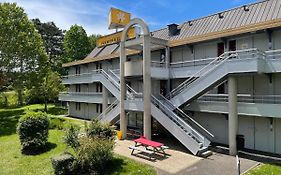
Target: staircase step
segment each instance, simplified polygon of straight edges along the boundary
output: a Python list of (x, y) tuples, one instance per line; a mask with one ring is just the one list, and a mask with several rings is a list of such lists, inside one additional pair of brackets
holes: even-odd
[(208, 147), (203, 147), (201, 148), (200, 148), (197, 154), (198, 156), (206, 158), (207, 157), (213, 154), (213, 152), (209, 150), (208, 151)]
[(212, 155), (214, 153), (212, 151), (208, 150), (204, 152), (199, 155), (200, 156), (204, 158), (206, 158)]

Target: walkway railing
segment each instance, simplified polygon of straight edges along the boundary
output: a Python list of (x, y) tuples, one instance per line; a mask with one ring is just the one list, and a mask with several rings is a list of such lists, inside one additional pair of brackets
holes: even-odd
[(119, 100), (118, 99), (116, 100), (103, 111), (97, 118), (99, 120), (100, 120), (105, 116), (119, 104)]
[(186, 132), (188, 133), (186, 134), (190, 134), (190, 136), (194, 137), (197, 142), (199, 143), (203, 143), (205, 142), (204, 140), (205, 138), (199, 133), (195, 130), (189, 125), (181, 118), (179, 117), (171, 110), (161, 101), (152, 95), (151, 98), (151, 102), (159, 109), (168, 117)]
[(215, 59), (205, 66), (204, 67), (182, 83), (168, 94), (167, 94), (166, 98), (169, 99), (170, 99), (181, 93), (184, 90), (191, 84), (206, 76), (212, 71), (216, 69), (217, 67), (221, 65), (228, 60), (234, 59), (249, 58), (259, 58), (263, 59), (265, 58), (265, 54), (262, 52), (258, 51), (258, 49), (247, 49), (249, 50), (233, 51), (225, 52), (225, 53)]
[[(242, 94), (238, 94), (237, 96), (237, 100), (238, 102), (247, 103), (254, 103), (271, 104), (281, 104), (281, 95), (260, 95)], [(206, 94), (202, 96), (196, 101), (214, 102), (228, 102), (228, 94)]]
[(189, 116), (183, 111), (179, 108), (177, 107), (175, 108), (173, 104), (170, 101), (160, 94), (159, 96), (159, 100), (162, 101), (163, 104), (167, 106), (168, 109), (172, 111), (176, 113), (176, 114), (187, 122), (198, 131), (198, 130), (201, 131), (200, 133), (204, 132), (205, 134), (209, 139), (214, 137), (214, 135), (212, 134), (206, 129), (192, 118)]
[(102, 92), (60, 92), (59, 95), (67, 95), (82, 96), (89, 96), (102, 95)]
[(281, 49), (277, 50), (275, 50), (265, 51), (266, 57), (268, 59), (280, 59), (281, 57)]

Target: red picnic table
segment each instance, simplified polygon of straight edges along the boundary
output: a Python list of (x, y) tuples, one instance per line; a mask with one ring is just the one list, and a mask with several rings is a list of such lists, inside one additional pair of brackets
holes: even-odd
[[(147, 154), (151, 155), (157, 153), (161, 153), (165, 155), (163, 156), (166, 156), (165, 149), (169, 148), (162, 143), (146, 139), (146, 138), (142, 136), (143, 137), (141, 137), (137, 139), (133, 140), (135, 142), (135, 146), (130, 146), (129, 149), (132, 149), (131, 155), (136, 150), (147, 153)], [(145, 150), (137, 148), (141, 146), (145, 147)], [(151, 159), (151, 156), (150, 157)]]

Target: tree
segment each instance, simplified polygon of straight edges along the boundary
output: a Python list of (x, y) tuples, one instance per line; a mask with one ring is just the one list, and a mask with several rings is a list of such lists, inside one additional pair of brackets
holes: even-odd
[(91, 51), (91, 47), (89, 39), (85, 31), (82, 26), (74, 25), (70, 27), (70, 28), (66, 33), (64, 39), (64, 47), (65, 53), (68, 59), (68, 61), (79, 60), (85, 58), (87, 54)]
[(22, 8), (17, 6), (16, 3), (0, 3), (0, 60), (1, 70), (7, 73), (8, 76), (12, 78), (12, 84), (14, 88), (18, 94), (18, 104), (21, 105), (23, 104), (22, 94), (25, 87), (37, 81), (38, 78), (41, 78), (37, 75), (43, 75), (46, 69), (47, 65), (47, 57), (41, 36), (36, 30), (34, 24), (30, 21)]
[(64, 85), (61, 84), (61, 80), (59, 74), (50, 70), (49, 70), (47, 74), (38, 81), (36, 85), (29, 89), (28, 92), (29, 100), (35, 100), (35, 102), (44, 102), (45, 106), (45, 111), (47, 111), (47, 105), (49, 101), (56, 101), (59, 94), (59, 92), (63, 91), (64, 89)]
[(50, 66), (52, 70), (57, 72), (62, 73), (62, 63), (64, 62), (63, 51), (63, 40), (64, 36), (63, 31), (56, 26), (54, 22), (50, 22), (42, 23), (38, 18), (32, 20), (39, 33), (40, 33), (44, 43), (45, 49), (48, 55), (49, 59), (48, 61)]
[(91, 50), (95, 48), (96, 46), (97, 39), (101, 37), (103, 35), (97, 34), (93, 34), (89, 36), (90, 46), (91, 44)]

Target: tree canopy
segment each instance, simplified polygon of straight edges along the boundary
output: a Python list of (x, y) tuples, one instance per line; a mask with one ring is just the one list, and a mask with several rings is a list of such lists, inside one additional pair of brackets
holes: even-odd
[(103, 35), (97, 34), (93, 34), (89, 36), (89, 40), (91, 45), (91, 50), (95, 48), (96, 46), (97, 39), (101, 37)]
[(69, 61), (84, 59), (91, 50), (91, 45), (88, 37), (83, 27), (82, 26), (74, 25), (70, 27), (70, 28), (66, 33), (64, 39), (64, 47), (65, 53)]
[(39, 78), (39, 74), (43, 73), (47, 65), (47, 56), (42, 39), (40, 35), (37, 31), (34, 25), (28, 18), (26, 14), (22, 8), (17, 6), (16, 3), (0, 3), (0, 66), (0, 70), (9, 74), (10, 74), (13, 79), (13, 85), (14, 89), (18, 91), (18, 99), (20, 106), (22, 103), (22, 92), (25, 87)]
[(55, 71), (61, 73), (62, 71), (62, 63), (64, 62), (63, 41), (64, 36), (63, 31), (56, 26), (54, 22), (50, 22), (42, 23), (38, 18), (32, 20), (39, 33), (40, 33), (44, 43), (45, 49), (48, 55), (49, 59), (49, 63), (52, 71)]

